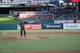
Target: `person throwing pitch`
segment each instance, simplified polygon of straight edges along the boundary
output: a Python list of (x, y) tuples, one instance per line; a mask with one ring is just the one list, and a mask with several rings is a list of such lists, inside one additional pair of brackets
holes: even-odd
[(22, 38), (22, 36), (26, 37), (26, 34), (24, 24), (25, 24), (23, 19), (19, 21), (21, 22), (19, 23), (20, 27), (20, 34)]

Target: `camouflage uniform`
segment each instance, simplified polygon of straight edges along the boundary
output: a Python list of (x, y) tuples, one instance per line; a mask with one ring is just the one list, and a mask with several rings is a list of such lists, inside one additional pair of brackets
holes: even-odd
[(19, 26), (20, 24), (20, 32), (22, 38), (23, 34), (25, 38), (26, 36), (26, 34), (24, 26), (24, 22), (22, 21), (21, 20)]

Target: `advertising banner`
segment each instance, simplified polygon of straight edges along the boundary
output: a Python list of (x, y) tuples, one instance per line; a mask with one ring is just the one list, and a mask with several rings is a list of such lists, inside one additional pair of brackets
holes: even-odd
[(80, 2), (80, 0), (71, 0), (71, 2)]
[(63, 24), (42, 24), (42, 29), (63, 29)]
[(25, 24), (25, 29), (28, 30), (38, 30), (42, 29), (42, 24)]
[(80, 29), (80, 23), (74, 23), (70, 24), (63, 24), (63, 28), (66, 29)]

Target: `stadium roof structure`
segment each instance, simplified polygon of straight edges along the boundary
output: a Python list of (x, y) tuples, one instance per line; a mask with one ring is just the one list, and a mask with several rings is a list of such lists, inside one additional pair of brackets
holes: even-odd
[(22, 6), (18, 5), (14, 6), (16, 5), (0, 5), (0, 8), (22, 8), (33, 7), (47, 7), (45, 6), (40, 6), (34, 5), (36, 6), (32, 5), (28, 5)]

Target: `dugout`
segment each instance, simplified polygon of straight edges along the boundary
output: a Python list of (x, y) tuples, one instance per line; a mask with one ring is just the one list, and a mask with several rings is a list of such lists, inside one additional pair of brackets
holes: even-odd
[(9, 14), (9, 9), (7, 8), (0, 8), (0, 14)]

